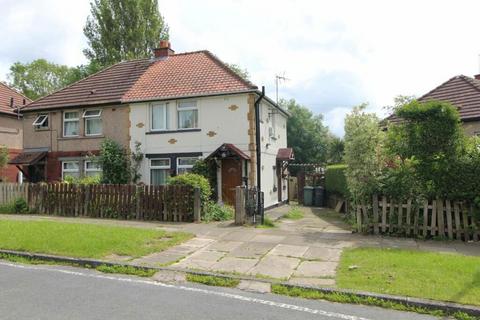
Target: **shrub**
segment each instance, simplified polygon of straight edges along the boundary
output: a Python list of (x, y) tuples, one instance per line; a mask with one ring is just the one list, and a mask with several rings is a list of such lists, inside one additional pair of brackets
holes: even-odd
[(87, 176), (79, 178), (76, 178), (71, 176), (67, 176), (63, 179), (63, 183), (72, 184), (91, 185), (93, 185), (100, 184), (102, 180), (101, 175), (97, 175), (93, 176)]
[(206, 222), (215, 221), (222, 221), (229, 220), (233, 219), (234, 215), (234, 210), (231, 206), (225, 205), (220, 205), (212, 201), (208, 201), (204, 206), (202, 220)]
[(173, 177), (169, 178), (168, 183), (170, 185), (190, 186), (194, 188), (200, 188), (201, 198), (202, 204), (206, 204), (210, 199), (212, 192), (208, 180), (203, 176), (198, 174), (190, 173), (186, 173)]
[(335, 194), (339, 194), (345, 197), (349, 196), (348, 195), (348, 190), (346, 178), (346, 173), (347, 165), (343, 164), (339, 164), (335, 165), (330, 165), (326, 167), (325, 178), (325, 188), (327, 192)]
[(194, 165), (192, 169), (192, 173), (198, 174), (203, 176), (208, 179), (211, 188), (212, 196), (212, 200), (216, 200), (216, 194), (215, 190), (217, 189), (217, 166), (214, 160), (198, 160)]
[(102, 183), (109, 184), (124, 184), (129, 183), (130, 179), (130, 165), (129, 160), (127, 156), (126, 151), (121, 145), (114, 141), (110, 139), (106, 139), (102, 141), (100, 155), (98, 158), (100, 163), (102, 167)]
[(5, 214), (11, 214), (15, 213), (19, 214), (24, 213), (28, 213), (29, 209), (25, 199), (21, 198), (17, 198), (12, 202), (7, 204), (1, 205), (0, 206), (0, 213)]

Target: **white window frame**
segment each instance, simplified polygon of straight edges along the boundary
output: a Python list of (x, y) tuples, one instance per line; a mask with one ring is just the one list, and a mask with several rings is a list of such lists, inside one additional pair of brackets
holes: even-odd
[(77, 135), (66, 135), (65, 132), (65, 127), (66, 129), (65, 123), (68, 122), (78, 122), (78, 126), (80, 130), (80, 118), (77, 116), (77, 118), (66, 119), (65, 117), (67, 113), (77, 113), (78, 116), (79, 115), (79, 111), (77, 110), (73, 111), (73, 110), (71, 111), (67, 111), (63, 112), (63, 137), (77, 137), (80, 135), (80, 131)]
[[(47, 128), (49, 127), (48, 118), (49, 120), (49, 115), (47, 114), (39, 114), (35, 120), (32, 125), (35, 126), (36, 129), (40, 129)], [(45, 127), (45, 122), (47, 122), (47, 124)], [(41, 121), (39, 120), (42, 118), (43, 118)]]
[[(78, 173), (78, 177), (80, 177), (80, 161), (76, 160), (70, 160), (68, 161), (62, 161), (62, 181), (65, 177), (65, 173), (70, 173), (68, 172), (74, 173)], [(71, 169), (65, 169), (65, 164), (67, 163), (77, 163), (78, 167), (78, 169), (77, 170)]]
[[(181, 101), (177, 102), (177, 129), (180, 130), (186, 130), (197, 129), (200, 127), (199, 120), (199, 114), (198, 101), (196, 100), (190, 100), (186, 101)], [(197, 124), (195, 127), (183, 128), (180, 127), (180, 118), (179, 113), (182, 111), (196, 111), (197, 113)], [(190, 103), (192, 102), (196, 103), (194, 107), (181, 107), (180, 105), (184, 103)]]
[[(152, 177), (151, 170), (159, 169), (162, 170), (171, 170), (171, 159), (169, 158), (151, 158), (149, 163), (150, 175), (150, 184), (152, 184)], [(151, 162), (155, 160), (168, 160), (168, 165), (158, 166), (153, 166)]]
[(177, 157), (176, 161), (177, 163), (176, 172), (177, 176), (179, 173), (179, 169), (192, 169), (194, 165), (180, 165), (180, 160), (183, 159), (196, 159), (196, 161), (200, 160), (200, 157)]
[(95, 172), (100, 174), (101, 175), (103, 171), (100, 165), (99, 164), (99, 168), (93, 169), (88, 169), (87, 167), (87, 163), (97, 163), (98, 165), (98, 162), (91, 160), (87, 160), (85, 161), (84, 162), (84, 176), (88, 176), (87, 173), (90, 172)]
[[(84, 120), (84, 126), (85, 136), (99, 136), (103, 134), (103, 122), (101, 129), (102, 129), (100, 133), (90, 134), (87, 133), (87, 121), (89, 120), (96, 119), (100, 119), (102, 122), (102, 116), (101, 118), (102, 112), (102, 110), (100, 109), (88, 109), (90, 110), (85, 110), (82, 115), (82, 117)], [(87, 115), (87, 112), (91, 112), (93, 111), (97, 111), (97, 114), (89, 115)]]
[[(151, 131), (164, 131), (169, 130), (169, 125), (168, 112), (168, 108), (169, 104), (168, 102), (166, 103), (155, 103), (151, 104), (150, 109), (150, 127)], [(164, 128), (154, 128), (153, 125), (153, 111), (154, 107), (163, 107), (164, 120), (163, 127)]]

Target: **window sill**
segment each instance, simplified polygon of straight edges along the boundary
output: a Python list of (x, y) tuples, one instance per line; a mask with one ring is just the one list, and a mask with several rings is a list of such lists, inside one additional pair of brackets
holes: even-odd
[(95, 135), (93, 136), (79, 136), (65, 137), (61, 137), (56, 140), (70, 140), (87, 139), (102, 139), (106, 137), (103, 135)]
[(196, 128), (194, 129), (185, 129), (171, 130), (155, 131), (151, 131), (144, 133), (148, 135), (151, 134), (167, 134), (176, 133), (193, 132), (200, 132), (201, 130), (200, 128)]

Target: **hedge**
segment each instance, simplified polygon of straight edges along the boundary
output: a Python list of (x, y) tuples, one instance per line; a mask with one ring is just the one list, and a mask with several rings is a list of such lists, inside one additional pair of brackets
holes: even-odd
[(342, 195), (346, 197), (348, 194), (347, 184), (345, 174), (346, 169), (348, 165), (342, 164), (338, 164), (336, 165), (330, 165), (326, 167), (325, 178), (325, 188), (328, 193), (338, 194)]

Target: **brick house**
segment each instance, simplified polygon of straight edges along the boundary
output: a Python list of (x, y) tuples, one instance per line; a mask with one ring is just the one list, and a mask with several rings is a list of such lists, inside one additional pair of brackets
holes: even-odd
[[(0, 146), (6, 146), (8, 149), (9, 159), (16, 157), (22, 150), (23, 137), (21, 116), (18, 111), (24, 105), (31, 102), (30, 100), (15, 90), (0, 82)], [(0, 181), (15, 182), (19, 180), (19, 169), (14, 165), (6, 165), (8, 166), (0, 171)]]
[[(293, 158), (293, 153), (287, 148), (286, 123), (288, 113), (267, 97), (253, 84), (239, 76), (210, 52), (202, 51), (175, 54), (167, 40), (162, 42), (151, 58), (120, 62), (63, 89), (27, 105), (23, 110), (24, 152), (10, 162), (20, 166), (30, 181), (58, 181), (67, 175), (80, 176), (96, 174), (101, 170), (88, 154), (98, 154), (103, 138), (111, 138), (130, 150), (134, 150), (136, 143), (140, 143), (141, 149), (145, 156), (140, 169), (142, 176), (141, 181), (146, 184), (164, 184), (168, 177), (190, 171), (197, 160), (203, 158), (213, 159), (217, 165), (218, 200), (230, 203), (234, 202), (234, 187), (243, 184), (254, 185), (259, 177), (265, 194), (265, 206), (275, 205), (287, 200), (286, 163)], [(257, 157), (261, 155), (261, 173), (257, 175)], [(259, 137), (256, 136), (256, 124), (259, 128)], [(258, 105), (258, 124), (255, 110)]]

